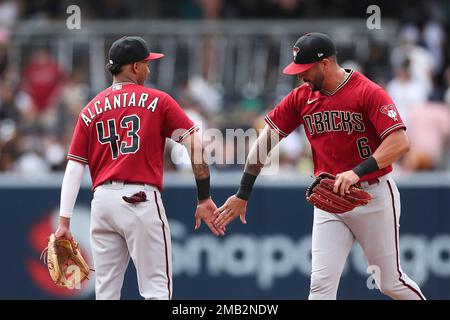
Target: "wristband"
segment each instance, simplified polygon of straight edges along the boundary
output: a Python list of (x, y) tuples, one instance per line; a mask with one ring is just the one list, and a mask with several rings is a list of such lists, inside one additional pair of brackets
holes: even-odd
[(244, 172), (244, 173), (241, 180), (240, 186), (236, 194), (237, 197), (244, 200), (248, 200), (254, 184), (256, 180), (257, 176), (252, 175)]
[(210, 177), (208, 176), (207, 178), (201, 179), (196, 179), (197, 190), (198, 200), (204, 200), (210, 198)]
[(352, 171), (360, 177), (361, 177), (367, 174), (377, 171), (379, 168), (376, 159), (372, 156), (371, 156), (353, 168)]

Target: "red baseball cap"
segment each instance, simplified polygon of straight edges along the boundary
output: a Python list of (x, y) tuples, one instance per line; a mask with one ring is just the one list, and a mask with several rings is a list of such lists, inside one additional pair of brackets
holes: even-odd
[(335, 46), (331, 39), (326, 34), (320, 33), (307, 33), (299, 38), (296, 42), (293, 48), (293, 61), (283, 69), (283, 73), (289, 75), (294, 75), (306, 71), (315, 65), (323, 59), (336, 54)]

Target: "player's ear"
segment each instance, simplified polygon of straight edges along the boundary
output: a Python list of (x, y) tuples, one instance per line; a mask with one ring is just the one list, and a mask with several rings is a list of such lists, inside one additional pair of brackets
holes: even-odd
[(326, 58), (324, 58), (324, 60), (323, 58), (321, 62), (322, 66), (322, 70), (325, 70), (329, 68), (331, 64), (332, 61), (330, 59)]
[(133, 62), (135, 63), (132, 63), (132, 69), (133, 73), (138, 73), (139, 66), (137, 62)]

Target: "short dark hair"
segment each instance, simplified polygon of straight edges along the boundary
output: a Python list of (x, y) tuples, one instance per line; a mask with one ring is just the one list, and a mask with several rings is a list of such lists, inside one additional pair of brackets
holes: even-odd
[(122, 72), (122, 65), (118, 64), (113, 64), (109, 63), (106, 65), (106, 69), (110, 72), (113, 77), (121, 72)]
[(337, 62), (337, 56), (338, 55), (334, 54), (330, 56), (327, 58), (334, 61)]

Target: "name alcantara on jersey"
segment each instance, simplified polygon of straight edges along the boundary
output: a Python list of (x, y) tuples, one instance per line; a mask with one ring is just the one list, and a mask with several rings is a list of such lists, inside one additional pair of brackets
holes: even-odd
[(324, 111), (302, 116), (306, 127), (311, 135), (318, 134), (325, 132), (340, 131), (346, 131), (349, 135), (354, 131), (361, 132), (365, 132), (365, 126), (363, 120), (363, 115), (360, 113), (356, 113), (348, 111)]
[(144, 108), (153, 112), (155, 112), (159, 98), (160, 97), (150, 98), (148, 93), (140, 93), (132, 92), (131, 94), (128, 92), (124, 92), (126, 93), (117, 94), (111, 97), (108, 96), (104, 97), (104, 100), (97, 100), (87, 106), (83, 112), (81, 113), (81, 117), (87, 127), (92, 121), (96, 116), (101, 114), (101, 113), (121, 108), (130, 107), (137, 107)]

